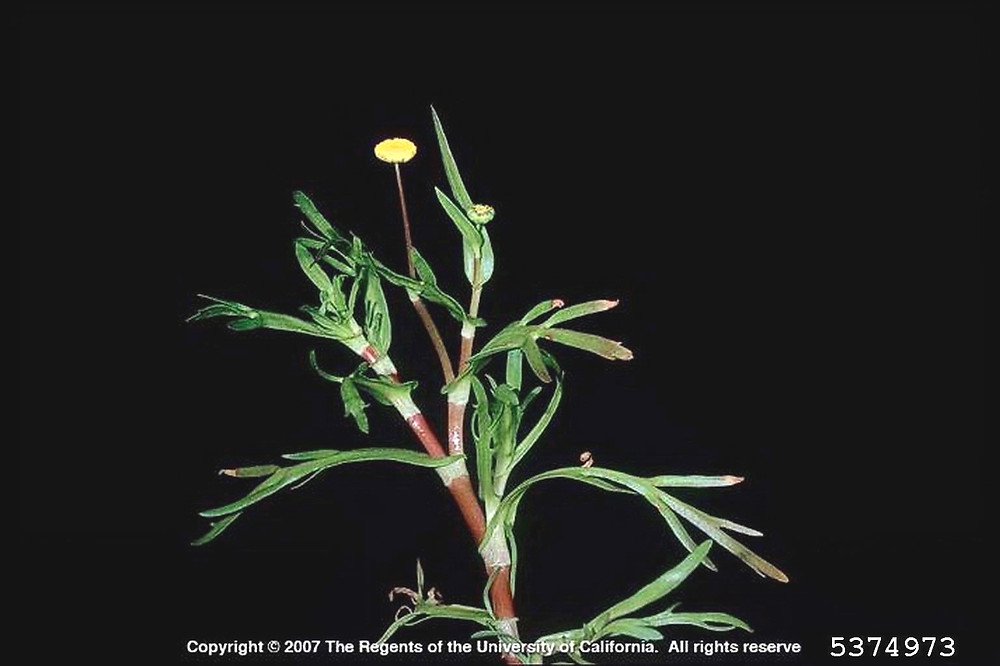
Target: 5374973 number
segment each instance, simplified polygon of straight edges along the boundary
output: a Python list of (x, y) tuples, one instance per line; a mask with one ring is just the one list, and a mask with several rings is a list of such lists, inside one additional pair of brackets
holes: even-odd
[(917, 656), (932, 657), (952, 657), (955, 653), (955, 640), (950, 637), (911, 637), (850, 637), (836, 636), (831, 638), (830, 655), (834, 657), (858, 657), (869, 656), (873, 657), (881, 655), (911, 657)]

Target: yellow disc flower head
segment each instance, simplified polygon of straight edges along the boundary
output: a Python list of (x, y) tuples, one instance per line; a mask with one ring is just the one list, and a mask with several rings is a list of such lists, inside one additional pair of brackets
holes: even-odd
[(374, 151), (377, 158), (385, 162), (396, 164), (408, 162), (414, 157), (417, 151), (417, 147), (412, 141), (402, 138), (392, 138), (381, 141), (375, 146)]

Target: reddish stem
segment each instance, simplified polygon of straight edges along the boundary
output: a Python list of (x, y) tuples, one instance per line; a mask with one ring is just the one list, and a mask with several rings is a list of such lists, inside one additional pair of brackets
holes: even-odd
[[(484, 514), (467, 473), (454, 479), (447, 486), (477, 546), (481, 543), (485, 534), (486, 522)], [(509, 567), (501, 567), (493, 582), (490, 591), (490, 598), (494, 613), (498, 619), (516, 619), (516, 614), (510, 587)], [(444, 447), (423, 414), (419, 412), (405, 420), (425, 450), (431, 457), (440, 458), (446, 455)], [(379, 359), (378, 351), (369, 344), (361, 353), (362, 358), (372, 365)], [(503, 660), (510, 665), (521, 663), (514, 654), (503, 654)], [(492, 575), (494, 568), (486, 566), (486, 575)], [(392, 381), (399, 382), (399, 377), (395, 374), (391, 376)], [(464, 415), (464, 408), (459, 411)]]
[(399, 164), (393, 164), (394, 168), (396, 179), (400, 203), (404, 230), (404, 234), (407, 253), (407, 260), (408, 270), (410, 277), (415, 277), (415, 269), (411, 251), (413, 247), (407, 208), (405, 201), (405, 196), (400, 173)]

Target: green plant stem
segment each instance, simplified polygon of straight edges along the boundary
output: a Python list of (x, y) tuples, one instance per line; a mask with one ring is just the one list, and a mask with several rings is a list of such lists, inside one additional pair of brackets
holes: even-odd
[[(429, 336), (440, 363), (446, 384), (454, 379), (454, 371), (442, 337), (430, 313), (422, 299), (417, 293), (409, 291), (409, 297), (415, 309)], [(416, 279), (416, 273), (412, 254), (413, 246), (408, 213), (399, 164), (394, 164), (395, 173), (403, 223), (407, 258), (407, 265), (409, 277)]]
[[(469, 312), (470, 318), (474, 319), (478, 317), (483, 287), (482, 280), (482, 259), (477, 257), (473, 259), (473, 276)], [(464, 368), (468, 359), (471, 355), (475, 334), (475, 327), (469, 326), (462, 331), (462, 339), (458, 364), (460, 373)]]
[[(466, 380), (449, 393), (448, 400), (448, 442), (449, 452), (453, 454), (464, 454), (464, 418), (470, 390), (470, 382)], [(469, 313), (470, 319), (478, 317), (482, 293), (482, 263), (480, 258), (473, 258), (473, 274)], [(462, 327), (458, 369), (459, 374), (463, 371), (472, 352), (475, 334), (475, 327), (466, 322)]]
[[(515, 610), (510, 584), (510, 575), (509, 566), (501, 566), (496, 573), (490, 591), (491, 604), (496, 617), (502, 621), (513, 636), (518, 636)], [(448, 419), (449, 453), (464, 452), (464, 419), (470, 388), (468, 380), (448, 394)], [(482, 263), (480, 258), (474, 258), (473, 263), (473, 276), (469, 312), (470, 319), (478, 317), (483, 287), (482, 280)], [(463, 325), (459, 359), (459, 373), (463, 370), (472, 352), (476, 328), (470, 324)], [(514, 654), (503, 654), (503, 660), (510, 665), (520, 663)], [(493, 567), (487, 566), (487, 572), (493, 576)], [(481, 543), (483, 536), (477, 536), (477, 542)]]

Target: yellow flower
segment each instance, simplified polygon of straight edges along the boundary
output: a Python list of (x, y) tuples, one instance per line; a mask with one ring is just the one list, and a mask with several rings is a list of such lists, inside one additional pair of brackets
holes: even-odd
[(397, 164), (407, 162), (413, 158), (417, 151), (417, 147), (412, 141), (402, 138), (392, 138), (381, 141), (377, 144), (374, 149), (376, 157), (384, 162)]

